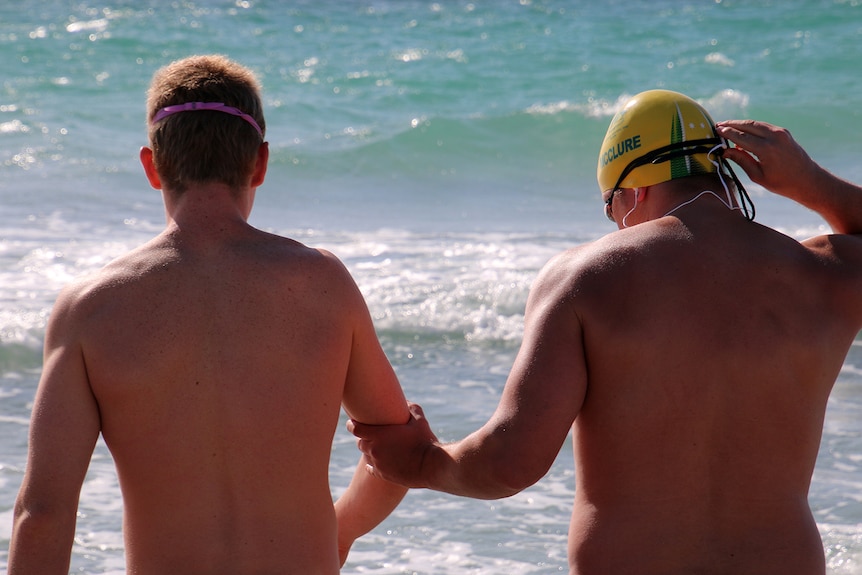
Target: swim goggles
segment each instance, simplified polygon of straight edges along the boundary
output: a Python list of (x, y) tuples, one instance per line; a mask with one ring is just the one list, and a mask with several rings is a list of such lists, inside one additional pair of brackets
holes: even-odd
[(189, 111), (216, 111), (225, 113), (236, 116), (241, 118), (253, 126), (262, 139), (264, 138), (263, 131), (253, 117), (234, 107), (228, 106), (223, 103), (211, 102), (188, 102), (184, 104), (168, 106), (158, 111), (153, 118), (151, 123), (155, 124), (167, 117), (174, 114)]

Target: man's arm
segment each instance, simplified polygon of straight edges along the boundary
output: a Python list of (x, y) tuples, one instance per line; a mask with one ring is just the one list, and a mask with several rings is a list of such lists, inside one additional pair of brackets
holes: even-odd
[(353, 543), (381, 523), (397, 506), (407, 492), (407, 488), (386, 481), (367, 472), (367, 461), (363, 455), (360, 459), (348, 489), (334, 502), (338, 524), (338, 548), (341, 565), (345, 563)]
[(372, 464), (370, 471), (378, 476), (410, 486), (425, 487), (458, 495), (487, 499), (506, 497), (518, 492), (538, 481), (549, 469), (581, 408), (586, 394), (587, 376), (581, 325), (571, 298), (569, 259), (565, 254), (554, 259), (543, 269), (531, 291), (526, 310), (524, 340), (495, 413), (484, 426), (461, 441), (443, 445), (436, 441), (419, 407), (411, 406), (413, 417), (407, 425), (378, 427), (365, 425), (354, 421), (349, 423), (350, 430), (360, 438), (359, 445)]
[(862, 188), (835, 176), (813, 161), (787, 130), (766, 123), (749, 120), (732, 120), (718, 123), (716, 128), (719, 135), (733, 142), (737, 147), (725, 150), (725, 157), (740, 165), (752, 181), (773, 192), (789, 198), (819, 213), (837, 234), (862, 234)]
[[(404, 423), (409, 417), (406, 400), (398, 380), (381, 347), (365, 302), (352, 280), (347, 278), (354, 290), (352, 306), (356, 320), (349, 366), (342, 400), (343, 406), (349, 417), (372, 424), (385, 424)], [(336, 515), (338, 523), (338, 541), (340, 558), (343, 566), (352, 543), (358, 538), (374, 528), (392, 512), (406, 494), (407, 489), (366, 473), (366, 457), (361, 456), (351, 483), (335, 504)]]
[(8, 570), (9, 575), (37, 573), (44, 574), (68, 574), (71, 549), (73, 543), (79, 494), (100, 429), (100, 420), (98, 406), (89, 386), (84, 359), (70, 307), (69, 298), (61, 296), (54, 308), (46, 335), (42, 375), (34, 403), (30, 429), (27, 469), (15, 506)]

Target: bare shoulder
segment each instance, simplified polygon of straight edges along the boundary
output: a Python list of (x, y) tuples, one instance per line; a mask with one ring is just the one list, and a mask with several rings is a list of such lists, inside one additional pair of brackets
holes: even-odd
[(801, 243), (816, 259), (819, 263), (819, 267), (825, 274), (832, 297), (837, 299), (845, 309), (862, 323), (862, 236), (856, 235), (832, 234), (819, 236), (807, 240)]
[(341, 259), (331, 252), (325, 249), (306, 246), (301, 244), (304, 256), (311, 262), (318, 267), (321, 273), (330, 273), (337, 277), (341, 277), (348, 280), (352, 283), (352, 276)]
[(609, 242), (609, 235), (598, 240), (569, 248), (551, 258), (541, 270), (537, 279), (537, 285), (558, 285), (565, 284), (572, 285), (585, 280), (598, 273), (609, 270), (625, 254), (618, 243)]
[(178, 256), (157, 237), (143, 245), (114, 259), (103, 267), (77, 278), (65, 286), (60, 293), (55, 303), (52, 314), (66, 310), (71, 313), (77, 311), (80, 315), (87, 316), (98, 306), (110, 300), (127, 286), (146, 276), (154, 270), (166, 268), (171, 261), (179, 260)]
[(324, 282), (321, 287), (328, 290), (336, 290), (349, 297), (360, 296), (358, 288), (352, 275), (344, 263), (334, 254), (326, 249), (307, 246), (297, 242), (293, 249), (295, 258), (301, 261), (300, 266), (320, 282)]
[(268, 268), (280, 270), (275, 275), (275, 280), (305, 290), (306, 295), (341, 306), (341, 313), (350, 311), (364, 313), (365, 301), (350, 271), (341, 259), (329, 250), (306, 245), (300, 242), (275, 235), (274, 243), (263, 258), (264, 263)]
[(636, 262), (635, 254), (643, 249), (644, 243), (632, 241), (615, 232), (592, 242), (569, 248), (550, 259), (540, 272), (533, 287), (534, 292), (555, 293), (560, 297), (567, 293), (585, 296), (595, 287), (599, 287), (613, 281), (614, 277), (624, 272), (628, 266)]
[(81, 338), (86, 334), (88, 321), (99, 308), (99, 301), (105, 301), (110, 299), (103, 294), (112, 283), (104, 278), (103, 270), (98, 272), (80, 277), (63, 287), (51, 308), (45, 342), (45, 352), (56, 345), (68, 345), (73, 341), (80, 343)]
[(307, 245), (299, 241), (286, 237), (259, 231), (260, 236), (254, 237), (248, 245), (250, 249), (261, 252), (264, 257), (272, 257), (284, 265), (294, 265), (307, 266), (320, 273), (330, 273), (349, 276), (349, 273), (343, 263), (338, 257), (328, 250)]
[(528, 299), (528, 307), (533, 307), (541, 302), (546, 303), (557, 301), (567, 300), (570, 294), (574, 291), (577, 279), (582, 272), (589, 250), (587, 246), (578, 246), (566, 250), (552, 257), (542, 268), (539, 272), (531, 287)]
[(857, 235), (832, 234), (819, 236), (803, 241), (802, 245), (814, 255), (825, 262), (844, 270), (852, 277), (862, 277), (862, 236)]

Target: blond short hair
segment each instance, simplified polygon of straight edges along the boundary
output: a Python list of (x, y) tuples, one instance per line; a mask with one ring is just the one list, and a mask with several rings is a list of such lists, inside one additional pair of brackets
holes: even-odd
[(258, 81), (250, 70), (220, 55), (204, 55), (185, 58), (171, 63), (155, 73), (148, 91), (147, 106), (148, 136), (153, 152), (154, 165), (165, 190), (175, 193), (183, 193), (189, 185), (213, 182), (223, 183), (236, 191), (247, 185), (253, 172), (262, 136), (249, 123), (238, 117), (216, 111), (197, 111), (193, 113), (180, 113), (164, 118), (154, 125), (152, 121), (158, 111), (166, 107), (193, 102), (218, 102), (234, 107), (251, 116), (265, 134), (265, 125)]

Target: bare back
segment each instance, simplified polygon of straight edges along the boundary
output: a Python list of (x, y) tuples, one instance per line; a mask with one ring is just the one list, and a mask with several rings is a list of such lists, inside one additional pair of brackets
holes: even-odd
[(249, 229), (218, 245), (196, 246), (177, 233), (168, 232), (107, 268), (80, 296), (82, 345), (90, 383), (102, 416), (102, 433), (114, 456), (125, 501), (125, 533), (128, 568), (136, 572), (184, 572), (337, 573), (335, 516), (328, 484), (328, 460), (357, 331), (367, 313), (360, 295), (344, 268), (333, 258), (289, 240)]
[[(727, 201), (710, 189), (724, 181), (711, 174), (661, 178), (656, 173), (620, 188), (626, 169), (602, 184), (605, 213), (621, 231), (560, 254), (544, 266), (531, 287), (524, 314), (524, 337), (495, 412), (481, 428), (455, 443), (439, 443), (420, 407), (412, 406), (409, 424), (382, 429), (354, 423), (352, 429), (376, 476), (414, 487), (424, 487), (463, 496), (493, 499), (509, 496), (537, 482), (549, 470), (568, 434), (573, 431), (576, 480), (568, 549), (571, 575), (814, 575), (825, 573), (823, 548), (806, 498), (819, 447), (828, 396), (862, 322), (862, 188), (835, 177), (815, 164), (784, 129), (758, 122), (730, 121), (715, 129), (741, 147), (723, 149), (723, 157), (741, 165), (751, 180), (820, 214), (837, 233), (800, 242), (743, 218), (726, 187)], [(628, 127), (639, 125), (628, 103), (614, 121)], [(672, 159), (670, 148), (657, 148), (652, 166)], [(682, 113), (678, 101), (665, 109), (676, 122)], [(608, 135), (621, 134), (613, 122)]]
[(858, 271), (851, 277), (845, 267), (781, 234), (728, 212), (721, 217), (697, 211), (684, 219), (664, 218), (616, 233), (569, 256), (577, 268), (575, 307), (582, 323), (589, 387), (574, 426), (577, 487), (570, 537), (570, 557), (576, 573), (750, 573), (810, 574), (824, 571), (821, 542), (807, 503), (807, 492), (818, 449), (827, 397), (858, 327), (860, 310), (846, 307), (861, 283)]
[(349, 484), (334, 503), (328, 481), (330, 453), (341, 407), (350, 416), (374, 425), (403, 423), (409, 415), (403, 392), (378, 340), (365, 301), (347, 270), (335, 256), (256, 229), (248, 223), (258, 188), (264, 183), (269, 157), (259, 85), (252, 71), (220, 55), (201, 55), (178, 60), (156, 72), (147, 94), (148, 144), (140, 149), (140, 160), (149, 185), (162, 193), (167, 226), (156, 238), (61, 292), (53, 308), (45, 334), (42, 372), (33, 405), (26, 472), (15, 503), (8, 574), (69, 573), (79, 498), (96, 442), (101, 434), (113, 455), (123, 496), (126, 567), (130, 573), (189, 575), (199, 573), (337, 575), (355, 540), (377, 526), (399, 504), (407, 489), (367, 475), (363, 455)]

